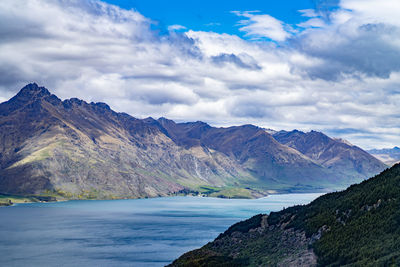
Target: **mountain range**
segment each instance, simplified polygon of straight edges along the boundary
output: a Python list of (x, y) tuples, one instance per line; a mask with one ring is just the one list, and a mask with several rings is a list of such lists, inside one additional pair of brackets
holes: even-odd
[(363, 150), (342, 140), (334, 139), (315, 131), (305, 133), (298, 131), (287, 132), (283, 131), (271, 133), (265, 129), (252, 125), (246, 125), (223, 128), (213, 127), (203, 122), (176, 123), (165, 118), (155, 119), (151, 118), (137, 119), (125, 113), (116, 113), (105, 103), (89, 103), (76, 98), (61, 100), (44, 88), (32, 83), (23, 88), (10, 100), (0, 104), (0, 193), (22, 195), (57, 195), (68, 199), (85, 198), (101, 199), (108, 198), (128, 198), (165, 196), (173, 194), (199, 193), (224, 197), (258, 197), (270, 192), (292, 192), (327, 191), (341, 188), (360, 181), (385, 169), (386, 165)]
[(369, 153), (383, 162), (388, 165), (393, 165), (399, 162), (400, 162), (400, 148), (396, 146), (397, 147), (385, 149), (374, 149), (368, 150)]
[(278, 212), (273, 212), (268, 215), (260, 214), (246, 220), (233, 225), (211, 242), (199, 249), (187, 253), (183, 255), (169, 266), (173, 267), (238, 266), (376, 266), (400, 266), (400, 198), (400, 163), (378, 175), (357, 185), (353, 185), (344, 191), (325, 194), (307, 205), (294, 206)]
[(306, 133), (296, 130), (288, 132), (286, 131), (280, 131), (273, 134), (273, 137), (280, 143), (295, 149), (322, 166), (340, 173), (340, 177), (351, 177), (351, 179), (357, 180), (360, 176), (368, 177), (373, 174), (376, 174), (376, 170), (379, 169), (377, 161), (360, 148), (343, 139), (331, 138), (322, 133), (315, 131), (313, 131)]

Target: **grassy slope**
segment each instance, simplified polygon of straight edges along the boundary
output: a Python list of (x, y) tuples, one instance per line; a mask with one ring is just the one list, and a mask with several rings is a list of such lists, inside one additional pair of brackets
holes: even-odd
[(62, 101), (45, 89), (33, 83), (25, 87), (14, 97), (8, 101), (0, 104), (0, 137), (1, 141), (0, 180), (0, 192), (10, 194), (42, 194), (46, 189), (69, 199), (92, 198), (101, 199), (151, 197), (172, 195), (183, 190), (194, 191), (204, 185), (218, 187), (218, 192), (205, 193), (212, 196), (235, 198), (249, 198), (258, 197), (271, 190), (282, 192), (315, 192), (344, 186), (348, 181), (343, 181), (336, 173), (317, 164), (299, 152), (279, 143), (262, 129), (251, 125), (223, 128), (215, 128), (201, 122), (177, 124), (166, 119), (157, 121), (150, 118), (141, 120), (122, 113), (115, 113), (104, 103), (87, 103), (78, 99), (73, 99)]
[(181, 258), (174, 262), (173, 266), (212, 266), (218, 261), (232, 264), (232, 266), (256, 266), (275, 265), (291, 256), (300, 257), (296, 250), (296, 246), (304, 253), (311, 247), (318, 258), (318, 266), (400, 266), (400, 163), (393, 167), (370, 179), (341, 192), (327, 194), (304, 206), (295, 206), (263, 217), (267, 219), (266, 227), (262, 227), (262, 216), (260, 215), (234, 225), (212, 242), (200, 249), (184, 254)]
[(0, 193), (0, 206), (9, 206), (16, 203), (23, 203), (34, 202), (38, 202), (39, 200), (33, 197), (18, 196), (12, 195), (1, 195)]

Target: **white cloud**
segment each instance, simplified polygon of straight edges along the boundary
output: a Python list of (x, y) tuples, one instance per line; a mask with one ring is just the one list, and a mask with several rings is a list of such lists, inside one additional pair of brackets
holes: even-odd
[(204, 24), (204, 26), (210, 27), (217, 26), (221, 26), (221, 23), (217, 22), (212, 22)]
[(188, 29), (186, 27), (181, 25), (175, 24), (173, 25), (168, 26), (168, 30), (171, 31), (176, 31)]
[(304, 22), (302, 22), (296, 25), (303, 28), (316, 27), (320, 28), (325, 26), (326, 25), (324, 21), (320, 18), (312, 18)]
[(297, 33), (291, 31), (288, 25), (265, 14), (242, 12), (235, 13), (243, 18), (241, 27), (252, 38), (269, 38), (275, 42), (265, 40), (254, 42), (243, 39), (235, 35), (187, 30), (183, 33), (172, 31), (167, 35), (160, 36), (151, 30), (152, 21), (133, 10), (126, 10), (97, 1), (35, 0), (0, 1), (0, 96), (0, 101), (7, 99), (17, 92), (24, 84), (35, 81), (51, 90), (62, 98), (78, 97), (88, 101), (100, 101), (108, 103), (116, 110), (126, 112), (136, 117), (163, 116), (181, 121), (202, 120), (218, 126), (251, 123), (268, 128), (283, 129), (320, 130), (337, 137), (342, 137), (367, 148), (399, 145), (400, 121), (398, 104), (400, 100), (400, 49), (399, 18), (392, 9), (398, 5), (394, 2), (390, 8), (371, 0), (365, 2), (346, 0), (341, 1), (342, 7), (329, 15), (329, 22), (316, 10), (303, 11), (305, 29)]
[(283, 41), (290, 37), (290, 33), (285, 29), (285, 25), (284, 23), (269, 15), (265, 14), (257, 14), (257, 11), (244, 11), (246, 12), (233, 11), (233, 13), (240, 17), (246, 18), (238, 22), (239, 27), (240, 26), (239, 30), (245, 32), (245, 35), (254, 39), (267, 38), (277, 41)]
[(298, 10), (299, 14), (300, 12), (302, 16), (311, 18), (316, 17), (318, 17), (319, 16), (315, 10), (313, 9), (304, 9), (302, 10)]
[(400, 2), (396, 0), (362, 0), (364, 1), (356, 0), (341, 0), (341, 7), (344, 9), (351, 10), (354, 15), (354, 17), (365, 22), (372, 23), (387, 23), (395, 25), (400, 26), (399, 14), (400, 10)]

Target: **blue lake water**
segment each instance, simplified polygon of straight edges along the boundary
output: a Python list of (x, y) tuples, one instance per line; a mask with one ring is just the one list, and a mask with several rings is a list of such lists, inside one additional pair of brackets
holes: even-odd
[(0, 266), (165, 266), (185, 252), (200, 247), (215, 238), (232, 224), (260, 213), (267, 213), (297, 204), (307, 204), (321, 194), (286, 194), (284, 195), (273, 195), (266, 198), (251, 200), (226, 199), (191, 197), (174, 197), (130, 200), (90, 201), (75, 201), (52, 203), (43, 203), (21, 204), (11, 207), (0, 208)]

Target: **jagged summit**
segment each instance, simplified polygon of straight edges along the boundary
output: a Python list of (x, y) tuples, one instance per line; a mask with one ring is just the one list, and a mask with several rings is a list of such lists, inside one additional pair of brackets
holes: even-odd
[(22, 102), (30, 102), (46, 98), (46, 100), (55, 104), (56, 101), (58, 105), (62, 102), (65, 107), (71, 107), (72, 104), (81, 105), (86, 104), (98, 108), (98, 109), (111, 110), (110, 106), (108, 104), (101, 102), (93, 102), (87, 103), (86, 101), (76, 98), (64, 99), (66, 100), (62, 101), (48, 90), (47, 88), (40, 86), (36, 83), (30, 83), (23, 87), (14, 97), (9, 100), (11, 102), (15, 101)]
[(58, 105), (61, 101), (59, 98), (52, 94), (44, 87), (40, 87), (35, 83), (31, 83), (22, 88), (16, 95), (9, 100), (5, 102), (0, 104), (0, 115), (6, 116), (15, 111), (20, 109), (25, 108), (33, 109), (37, 111), (42, 107), (40, 103), (44, 100), (54, 105)]
[[(336, 189), (361, 180), (368, 175), (376, 174), (386, 167), (378, 160), (369, 156), (359, 157), (364, 153), (360, 148), (343, 146), (341, 152), (358, 158), (357, 164), (349, 164), (345, 157), (337, 157), (335, 150), (324, 150), (324, 162), (320, 162), (312, 157), (321, 153), (320, 148), (325, 148), (326, 144), (319, 138), (312, 138), (306, 142), (311, 149), (312, 154), (278, 141), (262, 128), (252, 125), (247, 125), (217, 128), (200, 121), (184, 123), (179, 123), (163, 118), (156, 120), (152, 118), (138, 119), (127, 114), (114, 112), (106, 103), (88, 103), (77, 98), (73, 98), (62, 101), (45, 88), (33, 83), (24, 87), (16, 96), (0, 105), (0, 193), (27, 194), (35, 194), (49, 191), (75, 198), (80, 196), (98, 198), (163, 196), (181, 191), (187, 192), (204, 190), (203, 185), (221, 188), (239, 188), (245, 197), (260, 196), (268, 190), (278, 190), (282, 192), (298, 192), (321, 191)], [(345, 165), (346, 176), (342, 171)]]
[(31, 97), (42, 97), (51, 95), (51, 94), (48, 89), (47, 89), (44, 87), (40, 87), (35, 83), (30, 83), (21, 89), (16, 96), (16, 97), (20, 98)]
[(379, 161), (375, 161), (371, 155), (365, 151), (341, 139), (337, 139), (331, 138), (323, 133), (316, 131), (311, 131), (306, 133), (295, 130), (290, 132), (286, 131), (278, 132), (272, 136), (280, 143), (295, 149), (326, 168), (335, 169), (336, 172), (340, 172), (343, 175), (352, 176), (350, 169), (351, 170), (356, 169), (358, 174), (367, 177), (371, 174), (371, 170), (377, 168), (385, 169), (385, 165)]
[(91, 102), (90, 104), (103, 109), (107, 110), (111, 110), (110, 106), (107, 104), (103, 102)]
[(30, 83), (23, 87), (20, 91), (20, 92), (23, 91), (40, 91), (44, 90), (49, 91), (44, 87), (39, 87), (37, 83), (33, 82), (34, 83)]

